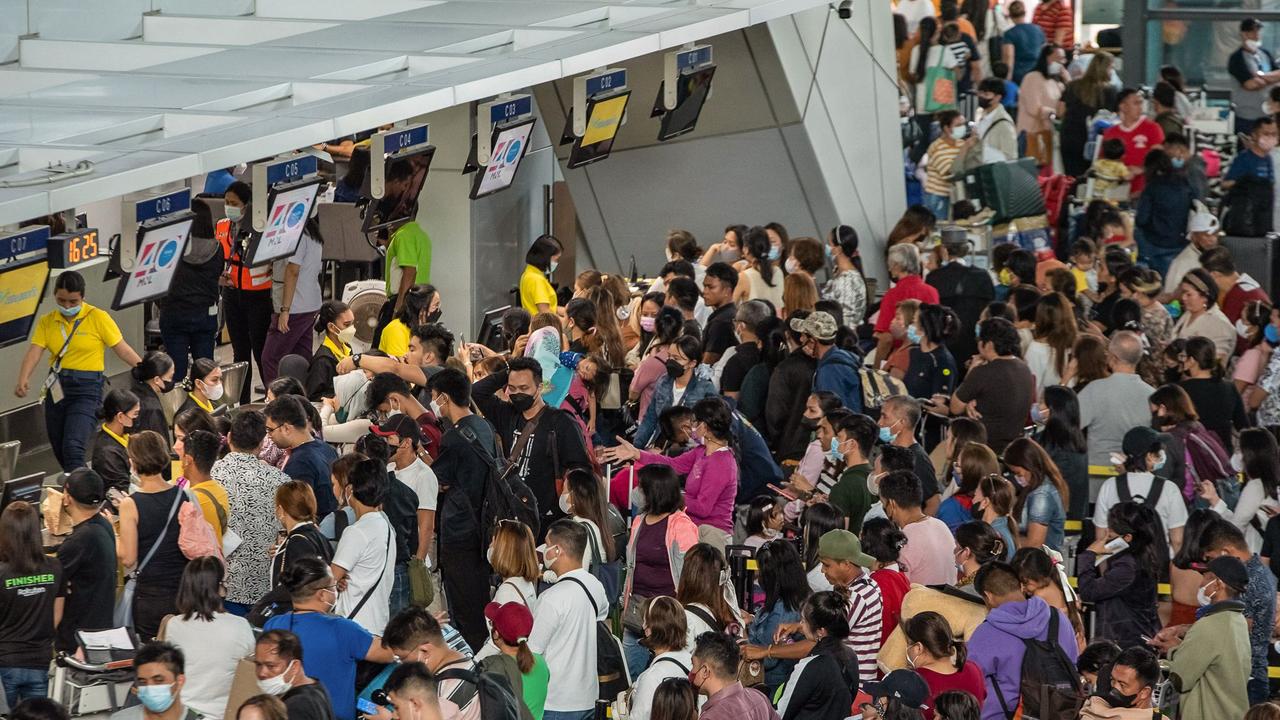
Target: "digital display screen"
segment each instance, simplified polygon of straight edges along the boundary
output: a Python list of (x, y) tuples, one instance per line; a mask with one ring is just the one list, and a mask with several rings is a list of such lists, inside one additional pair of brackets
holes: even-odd
[(50, 260), (54, 267), (63, 268), (71, 268), (78, 264), (90, 261), (97, 258), (100, 254), (99, 234), (97, 229), (85, 229), (71, 233), (67, 233), (50, 238), (49, 245)]
[(158, 299), (168, 293), (177, 267), (185, 251), (194, 218), (189, 215), (179, 219), (150, 227), (144, 227), (140, 238), (134, 267), (126, 272), (118, 283), (112, 306), (114, 311), (144, 302)]
[(677, 83), (677, 106), (662, 116), (658, 140), (665, 141), (693, 131), (710, 90), (715, 67), (711, 66), (680, 77)]
[(588, 100), (586, 112), (586, 128), (582, 137), (575, 139), (568, 163), (568, 168), (575, 168), (609, 157), (614, 140), (622, 122), (630, 93), (627, 91), (620, 94), (601, 99)]
[(313, 180), (302, 184), (271, 191), (266, 225), (262, 232), (255, 236), (249, 247), (246, 262), (249, 267), (257, 267), (278, 259), (292, 256), (296, 250), (317, 195), (321, 180)]
[(488, 165), (481, 168), (476, 177), (471, 194), (472, 199), (481, 197), (507, 189), (513, 183), (515, 175), (527, 150), (534, 123), (531, 119), (511, 126), (495, 130), (491, 145), (491, 156)]
[(51, 269), (47, 259), (39, 259), (0, 270), (0, 347), (22, 342), (28, 338)]
[(372, 200), (369, 187), (369, 178), (365, 178), (362, 194), (367, 198), (371, 198), (364, 217), (363, 228), (364, 233), (398, 226), (416, 218), (420, 194), (425, 184), (436, 147), (428, 144), (422, 151), (407, 156), (387, 157), (384, 172), (384, 198)]

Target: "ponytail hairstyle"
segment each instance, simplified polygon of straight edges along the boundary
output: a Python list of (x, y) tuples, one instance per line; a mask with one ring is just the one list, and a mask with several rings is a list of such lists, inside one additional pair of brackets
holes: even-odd
[(104, 422), (111, 422), (117, 414), (127, 413), (139, 406), (140, 400), (133, 392), (123, 389), (115, 389), (107, 393), (98, 414)]
[(840, 225), (835, 227), (830, 231), (829, 238), (830, 243), (838, 248), (849, 259), (860, 274), (864, 274), (862, 266), (862, 261), (859, 251), (859, 239), (855, 229), (847, 225)]
[(1006, 518), (1011, 534), (1016, 538), (1019, 533), (1018, 523), (1012, 512), (1017, 497), (1012, 483), (1000, 475), (996, 474), (991, 474), (979, 481), (978, 488), (991, 505), (997, 515)]
[(1204, 337), (1197, 336), (1188, 339), (1186, 345), (1186, 357), (1194, 361), (1201, 370), (1210, 370), (1214, 379), (1222, 379), (1224, 375), (1224, 370), (1218, 359), (1214, 342)]
[(131, 376), (136, 382), (143, 383), (153, 379), (162, 377), (174, 368), (174, 361), (169, 355), (162, 351), (153, 350), (145, 354), (139, 363), (131, 371)]
[[(1019, 579), (1025, 586), (1028, 582), (1053, 584), (1066, 600), (1069, 596), (1055, 562), (1043, 548), (1023, 547), (1015, 553), (1010, 563), (1018, 573)], [(1076, 603), (1066, 601), (1067, 614), (1073, 628), (1078, 632), (1082, 632), (1083, 622)]]
[(935, 611), (925, 611), (903, 621), (902, 628), (909, 644), (922, 644), (932, 657), (941, 658), (951, 657), (957, 670), (963, 669), (967, 658), (967, 650), (963, 641), (957, 640), (946, 618)]
[(323, 336), (327, 334), (327, 328), (330, 323), (336, 324), (338, 318), (344, 313), (349, 310), (349, 306), (345, 303), (337, 300), (330, 300), (323, 303), (318, 313), (315, 328), (316, 333)]
[(901, 551), (907, 543), (907, 536), (891, 522), (885, 518), (871, 518), (864, 522), (861, 531), (862, 550), (884, 565), (898, 562)]
[(941, 305), (925, 303), (920, 305), (916, 320), (925, 338), (934, 344), (942, 345), (952, 338), (960, 329), (960, 322), (957, 315), (951, 309)]
[(969, 550), (980, 565), (985, 565), (991, 562), (1005, 559), (1008, 550), (1004, 538), (989, 524), (980, 520), (963, 523), (955, 530), (955, 542), (959, 547)]
[(1165, 567), (1170, 562), (1163, 524), (1154, 510), (1143, 503), (1129, 501), (1119, 503), (1111, 508), (1108, 514), (1108, 528), (1119, 536), (1130, 535), (1129, 546), (1125, 551), (1131, 553), (1138, 561), (1138, 572), (1154, 578), (1159, 568)]
[(192, 363), (189, 373), (183, 384), (183, 388), (188, 392), (194, 391), (196, 380), (204, 381), (218, 366), (215, 361), (209, 358), (196, 358)]

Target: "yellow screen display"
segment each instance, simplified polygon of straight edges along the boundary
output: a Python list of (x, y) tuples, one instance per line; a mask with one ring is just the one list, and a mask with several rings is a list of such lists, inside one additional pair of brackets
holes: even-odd
[(48, 261), (41, 261), (0, 274), (0, 325), (13, 321), (28, 318), (36, 312), (49, 270)]
[(625, 108), (629, 97), (629, 93), (624, 93), (618, 96), (597, 102), (593, 107), (593, 111), (587, 119), (587, 127), (581, 141), (582, 146), (588, 146), (599, 142), (611, 140), (615, 135), (620, 125)]

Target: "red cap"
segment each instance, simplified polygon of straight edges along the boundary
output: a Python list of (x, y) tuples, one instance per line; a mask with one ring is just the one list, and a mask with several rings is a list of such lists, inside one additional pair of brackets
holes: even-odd
[(410, 439), (420, 443), (422, 437), (420, 427), (414, 419), (404, 414), (398, 414), (388, 418), (379, 425), (370, 425), (370, 431), (374, 434), (385, 438), (393, 435), (398, 436), (401, 440)]
[(515, 645), (527, 640), (533, 625), (533, 617), (527, 606), (518, 602), (509, 602), (500, 604), (495, 602), (489, 602), (485, 608), (484, 614), (503, 641), (510, 645)]

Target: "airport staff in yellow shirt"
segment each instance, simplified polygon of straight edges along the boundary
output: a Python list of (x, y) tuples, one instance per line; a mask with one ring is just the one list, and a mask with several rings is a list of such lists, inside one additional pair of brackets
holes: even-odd
[(14, 392), (17, 397), (26, 398), (31, 391), (29, 380), (44, 351), (50, 352), (50, 373), (37, 389), (44, 403), (46, 430), (56, 459), (66, 473), (86, 465), (86, 448), (98, 425), (97, 415), (101, 404), (105, 377), (105, 352), (109, 347), (129, 367), (137, 365), (141, 359), (124, 339), (116, 323), (109, 313), (84, 301), (86, 284), (83, 276), (74, 271), (64, 271), (56, 278), (53, 294), (57, 307), (38, 320), (31, 338), (31, 344), (21, 363)]
[(519, 283), (519, 291), (522, 307), (532, 316), (542, 312), (556, 312), (557, 306), (556, 294), (547, 276), (555, 271), (563, 248), (556, 238), (550, 235), (542, 235), (533, 242), (526, 254), (526, 265)]

